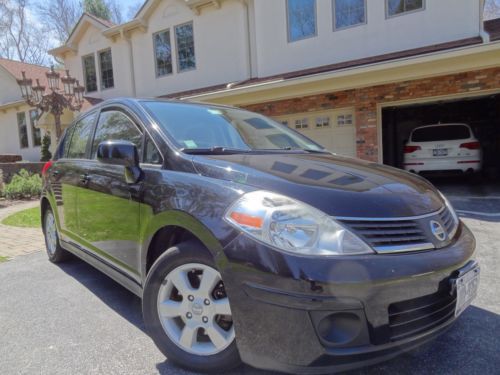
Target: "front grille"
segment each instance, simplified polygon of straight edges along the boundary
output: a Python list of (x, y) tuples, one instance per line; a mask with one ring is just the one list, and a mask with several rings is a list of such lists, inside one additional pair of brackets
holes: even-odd
[(456, 301), (456, 296), (451, 295), (447, 292), (440, 292), (434, 294), (391, 304), (388, 309), (389, 318), (390, 338), (391, 341), (396, 341), (425, 332), (442, 324), (454, 316)]
[[(458, 220), (448, 207), (443, 207), (440, 211), (433, 213), (415, 217), (391, 218), (352, 218), (348, 217), (336, 218), (359, 236), (375, 250), (380, 253), (386, 253), (405, 252), (434, 249), (444, 247), (448, 245), (455, 235), (458, 229)], [(432, 232), (430, 224), (433, 221), (440, 222), (448, 236), (443, 240), (438, 238)]]
[(370, 245), (376, 250), (382, 250), (386, 247), (406, 247), (410, 248), (413, 246), (422, 244), (428, 242), (424, 232), (416, 221), (412, 220), (386, 221), (352, 220), (345, 219), (341, 221), (352, 229), (356, 234), (360, 236)]

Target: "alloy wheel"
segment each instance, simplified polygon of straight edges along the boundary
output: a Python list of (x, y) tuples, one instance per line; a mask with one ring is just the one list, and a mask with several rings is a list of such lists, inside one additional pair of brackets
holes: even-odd
[(183, 350), (192, 354), (206, 356), (220, 353), (232, 343), (235, 337), (231, 311), (220, 273), (208, 265), (196, 263), (190, 263), (175, 268), (166, 276), (159, 289), (157, 305), (159, 317), (164, 331), (175, 344)]
[(53, 256), (57, 249), (57, 230), (54, 216), (52, 212), (48, 210), (45, 217), (45, 228), (46, 244), (49, 255)]

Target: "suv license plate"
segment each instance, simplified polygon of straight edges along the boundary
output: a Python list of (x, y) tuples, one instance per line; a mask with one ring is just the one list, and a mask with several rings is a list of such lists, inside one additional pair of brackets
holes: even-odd
[(480, 267), (478, 266), (465, 274), (461, 277), (455, 280), (455, 284), (456, 288), (457, 296), (455, 312), (455, 316), (457, 317), (471, 304), (472, 300), (476, 297), (479, 285), (480, 275)]
[(448, 150), (446, 149), (433, 149), (433, 156), (447, 156), (448, 154)]

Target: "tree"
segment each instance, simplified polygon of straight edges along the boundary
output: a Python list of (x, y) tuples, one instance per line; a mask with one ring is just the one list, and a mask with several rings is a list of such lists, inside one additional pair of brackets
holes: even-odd
[(45, 34), (46, 30), (44, 30), (33, 22), (30, 22), (30, 15), (28, 11), (28, 0), (0, 0), (0, 57), (19, 60), (19, 61), (42, 65), (47, 62), (48, 39)]
[(48, 29), (52, 29), (60, 45), (65, 42), (73, 29), (81, 14), (82, 7), (73, 0), (53, 0), (51, 1), (39, 1), (35, 10), (41, 23)]
[(486, 0), (484, 12), (484, 18), (485, 20), (499, 18), (500, 16), (500, 0)]
[(84, 11), (97, 17), (107, 20), (111, 20), (111, 11), (107, 3), (103, 0), (83, 0), (83, 7)]
[(51, 160), (52, 156), (51, 151), (50, 153), (51, 138), (50, 133), (47, 132), (43, 137), (42, 140), (41, 153), (41, 157), (40, 161), (45, 162)]

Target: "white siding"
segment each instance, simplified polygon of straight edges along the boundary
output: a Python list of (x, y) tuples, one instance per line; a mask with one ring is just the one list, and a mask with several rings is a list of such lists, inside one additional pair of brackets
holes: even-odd
[(255, 0), (255, 8), (257, 24), (256, 31), (258, 54), (258, 71), (260, 76), (266, 76), (284, 72), (298, 70), (405, 50), (472, 37), (479, 35), (479, 0), (425, 0), (424, 10), (387, 18), (385, 11), (385, 0), (367, 0), (367, 24), (333, 32), (332, 0), (317, 0), (317, 36), (299, 41), (287, 43), (286, 0)]

